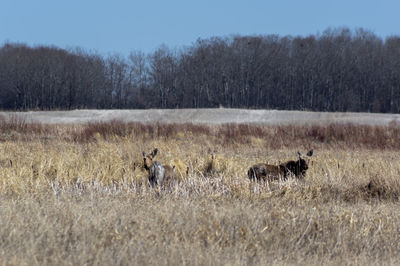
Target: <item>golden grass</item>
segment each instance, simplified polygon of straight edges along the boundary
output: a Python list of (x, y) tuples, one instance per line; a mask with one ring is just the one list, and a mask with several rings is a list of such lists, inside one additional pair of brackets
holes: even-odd
[[(399, 150), (391, 148), (375, 149), (355, 143), (351, 149), (339, 142), (308, 141), (305, 145), (288, 146), (289, 140), (283, 138), (280, 147), (268, 148), (271, 140), (256, 132), (246, 135), (241, 141), (236, 132), (229, 138), (219, 136), (225, 129), (211, 127), (205, 130), (181, 130), (166, 136), (148, 130), (144, 135), (134, 131), (106, 134), (91, 132), (88, 138), (76, 137), (86, 130), (85, 126), (53, 126), (44, 131), (24, 132), (17, 129), (2, 132), (0, 149), (0, 264), (30, 265), (35, 264), (101, 264), (105, 265), (124, 264), (196, 265), (289, 264), (400, 264), (400, 178)], [(251, 183), (247, 177), (247, 170), (253, 163), (264, 162), (275, 164), (296, 158), (297, 149), (304, 150), (314, 148), (312, 163), (304, 181), (290, 179), (284, 182), (264, 183)], [(150, 189), (142, 163), (142, 150), (147, 152), (156, 147), (160, 150), (156, 159), (164, 164), (175, 165), (179, 181), (166, 190)]]

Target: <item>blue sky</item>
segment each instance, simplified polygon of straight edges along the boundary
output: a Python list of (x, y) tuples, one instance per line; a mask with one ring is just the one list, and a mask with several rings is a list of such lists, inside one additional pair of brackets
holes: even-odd
[(333, 28), (345, 26), (354, 29), (361, 27), (370, 31), (383, 38), (393, 35), (400, 35), (400, 0), (373, 1), (369, 0), (338, 0), (334, 1), (316, 0), (277, 0), (273, 1), (249, 0), (245, 1), (231, 0), (185, 0), (145, 0), (141, 1), (115, 0), (108, 1), (98, 0), (0, 0), (0, 46), (6, 42), (21, 42), (30, 45), (52, 45), (63, 48), (79, 47), (106, 55), (116, 53), (127, 55), (132, 51), (152, 52), (163, 44), (171, 48), (179, 48), (190, 45), (199, 38), (208, 38), (214, 36), (229, 36), (233, 34), (252, 35), (277, 34), (281, 35), (304, 36), (321, 33), (329, 27)]

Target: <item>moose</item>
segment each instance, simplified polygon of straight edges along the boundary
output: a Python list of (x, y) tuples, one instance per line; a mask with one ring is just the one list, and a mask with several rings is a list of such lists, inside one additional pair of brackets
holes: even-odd
[[(297, 178), (300, 179), (304, 177), (308, 168), (308, 158), (303, 158), (301, 151), (298, 152), (299, 158), (296, 162), (292, 160), (282, 164), (278, 165), (273, 165), (260, 163), (252, 166), (248, 171), (248, 176), (251, 181), (258, 180), (271, 181), (280, 179), (286, 180), (289, 175), (293, 175)], [(310, 158), (313, 154), (312, 148), (306, 155)]]
[(158, 152), (158, 148), (155, 148), (151, 153), (147, 155), (144, 151), (142, 152), (144, 163), (144, 169), (148, 171), (149, 175), (148, 176), (148, 180), (151, 186), (153, 187), (156, 185), (164, 186), (167, 183), (174, 179), (174, 174), (175, 166), (163, 165), (159, 162), (153, 160), (155, 156), (156, 156)]

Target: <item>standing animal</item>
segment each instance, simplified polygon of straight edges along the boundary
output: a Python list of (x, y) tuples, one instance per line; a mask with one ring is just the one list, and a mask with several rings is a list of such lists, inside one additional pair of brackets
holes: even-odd
[(149, 173), (148, 178), (150, 184), (153, 188), (156, 184), (162, 186), (168, 182), (169, 182), (174, 178), (174, 174), (175, 166), (172, 167), (168, 165), (163, 165), (159, 162), (153, 160), (155, 156), (156, 156), (158, 152), (158, 148), (155, 148), (150, 154), (146, 155), (146, 153), (142, 152), (144, 163), (144, 167), (148, 172)]
[[(303, 158), (301, 152), (298, 152), (299, 158), (297, 161), (289, 161), (285, 163), (278, 165), (272, 165), (260, 163), (252, 166), (248, 171), (248, 177), (252, 180), (262, 180), (267, 181), (277, 180), (280, 178), (286, 180), (288, 176), (292, 174), (299, 179), (304, 177), (308, 168), (308, 158)], [(306, 155), (310, 158), (313, 154), (312, 148)]]

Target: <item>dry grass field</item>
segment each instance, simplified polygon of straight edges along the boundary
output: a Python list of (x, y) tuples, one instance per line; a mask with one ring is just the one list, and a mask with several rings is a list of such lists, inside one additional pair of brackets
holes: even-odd
[[(229, 124), (215, 125), (126, 123), (117, 120), (83, 124), (53, 124), (31, 123), (16, 117), (0, 118), (0, 264), (5, 265), (207, 265), (326, 264), (330, 265), (363, 264), (400, 264), (400, 128), (396, 123), (386, 126), (373, 126), (346, 124), (291, 126)], [(286, 181), (251, 183), (246, 172), (252, 164), (260, 162), (275, 164), (297, 158), (297, 150), (305, 151), (311, 148), (315, 150), (305, 180), (290, 178)], [(148, 185), (147, 174), (143, 168), (142, 151), (149, 152), (156, 147), (160, 150), (156, 159), (164, 164), (175, 166), (177, 180), (165, 189), (152, 188)]]

